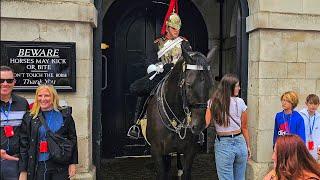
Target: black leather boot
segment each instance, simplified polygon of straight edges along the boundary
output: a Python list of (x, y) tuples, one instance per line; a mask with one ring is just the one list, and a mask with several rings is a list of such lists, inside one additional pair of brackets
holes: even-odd
[(128, 136), (131, 138), (136, 139), (138, 139), (140, 136), (140, 129), (137, 125), (137, 121), (142, 118), (144, 113), (143, 109), (145, 101), (147, 97), (138, 97), (136, 105), (134, 120), (134, 122), (135, 124), (129, 128), (127, 135)]

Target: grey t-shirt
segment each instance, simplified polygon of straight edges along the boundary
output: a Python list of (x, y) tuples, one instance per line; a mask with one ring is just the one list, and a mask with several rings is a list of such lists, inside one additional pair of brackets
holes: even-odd
[(230, 121), (230, 125), (227, 127), (219, 126), (219, 125), (215, 123), (216, 131), (219, 132), (224, 132), (235, 131), (241, 129), (241, 116), (244, 111), (246, 111), (247, 107), (245, 103), (242, 98), (236, 97), (231, 97), (230, 99), (230, 103), (229, 112), (231, 117), (229, 117)]

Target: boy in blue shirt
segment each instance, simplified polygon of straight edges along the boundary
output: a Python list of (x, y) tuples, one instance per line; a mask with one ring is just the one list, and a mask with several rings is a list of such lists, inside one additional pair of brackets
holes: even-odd
[(292, 91), (289, 91), (284, 93), (281, 97), (281, 102), (283, 110), (283, 111), (277, 113), (275, 117), (274, 134), (273, 141), (273, 145), (274, 145), (278, 136), (282, 135), (291, 134), (295, 134), (301, 137), (304, 142), (306, 141), (305, 134), (305, 126), (304, 121), (302, 117), (298, 112), (293, 109), (298, 105), (298, 101), (299, 102), (297, 93), (296, 93)]

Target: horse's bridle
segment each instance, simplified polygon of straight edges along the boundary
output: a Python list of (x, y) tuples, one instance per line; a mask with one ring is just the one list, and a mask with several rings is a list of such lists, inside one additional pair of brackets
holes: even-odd
[(201, 103), (189, 104), (187, 100), (187, 91), (186, 89), (187, 83), (185, 79), (186, 79), (186, 75), (187, 71), (185, 70), (190, 70), (201, 71), (203, 70), (208, 71), (210, 70), (210, 66), (207, 66), (205, 69), (203, 66), (187, 64), (184, 64), (183, 72), (183, 76), (181, 77), (180, 84), (181, 93), (183, 101), (183, 108), (185, 112), (188, 112), (190, 108), (191, 109), (206, 109), (207, 105), (207, 102)]
[[(164, 86), (165, 82), (162, 82), (160, 88), (158, 88), (160, 91), (160, 96), (157, 101), (160, 102), (160, 106), (159, 108), (159, 103), (158, 104), (158, 108), (160, 116), (161, 116), (160, 108), (161, 106), (166, 119), (171, 123), (165, 123), (164, 121), (163, 123), (167, 128), (168, 129), (178, 134), (180, 138), (180, 139), (184, 139), (186, 135), (186, 129), (191, 127), (190, 125), (192, 120), (191, 117), (191, 113), (190, 109), (204, 109), (207, 107), (207, 103), (200, 103), (190, 104), (188, 103), (186, 91), (187, 91), (186, 86), (187, 86), (186, 77), (187, 70), (194, 70), (199, 71), (204, 70), (209, 72), (210, 68), (209, 66), (204, 67), (199, 65), (186, 64), (184, 61), (183, 65), (182, 76), (180, 77), (180, 81), (179, 85), (183, 103), (183, 109), (185, 114), (185, 118), (181, 121), (172, 110), (166, 100), (165, 94), (164, 91)], [(165, 107), (168, 107), (167, 108), (174, 117), (173, 119), (170, 118), (167, 112)], [(163, 81), (166, 81), (167, 77), (171, 74), (171, 70), (164, 79)], [(184, 129), (184, 132), (182, 136), (181, 134), (181, 130)], [(162, 120), (163, 121), (163, 118), (161, 118)]]

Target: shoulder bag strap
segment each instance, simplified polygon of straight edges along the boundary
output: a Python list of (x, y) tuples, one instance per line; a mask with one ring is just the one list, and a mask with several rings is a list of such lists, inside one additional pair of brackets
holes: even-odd
[(40, 112), (38, 116), (40, 120), (40, 121), (44, 126), (46, 130), (47, 131), (48, 131), (52, 132), (45, 121), (44, 117), (43, 116), (42, 112)]

